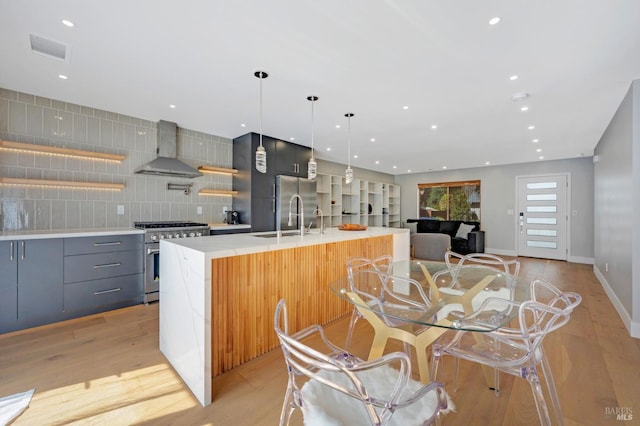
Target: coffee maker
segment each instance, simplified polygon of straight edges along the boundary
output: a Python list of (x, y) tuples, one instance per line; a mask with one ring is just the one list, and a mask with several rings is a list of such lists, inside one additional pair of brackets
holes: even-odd
[(231, 211), (227, 211), (226, 222), (228, 224), (240, 224), (240, 219), (239, 212), (234, 210), (229, 210)]

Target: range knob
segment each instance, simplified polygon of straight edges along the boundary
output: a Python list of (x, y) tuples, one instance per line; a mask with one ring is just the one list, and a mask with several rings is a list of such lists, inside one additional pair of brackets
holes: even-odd
[(151, 235), (150, 238), (152, 241), (156, 241), (158, 239), (157, 235)]
[(165, 235), (164, 234), (160, 234), (159, 239), (165, 239)]
[(169, 233), (170, 234), (167, 234), (166, 238), (171, 239), (173, 238), (173, 235)]
[(189, 232), (189, 237), (194, 237), (197, 235), (193, 232), (191, 232), (190, 234)]

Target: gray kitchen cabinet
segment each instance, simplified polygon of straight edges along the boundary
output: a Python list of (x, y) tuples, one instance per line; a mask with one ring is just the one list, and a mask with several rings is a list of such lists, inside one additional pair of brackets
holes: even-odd
[(64, 311), (66, 316), (80, 316), (132, 305), (142, 303), (144, 294), (144, 236), (140, 234), (130, 234), (126, 235), (118, 235), (66, 238), (64, 242)]
[(54, 239), (32, 239), (16, 241), (17, 277), (17, 324), (19, 328), (25, 328), (40, 325), (59, 320), (62, 312), (63, 300), (62, 250), (63, 244), (63, 239), (58, 238)]
[(233, 210), (238, 210), (242, 223), (250, 223), (252, 232), (275, 230), (275, 173), (276, 151), (276, 140), (270, 137), (263, 135), (263, 145), (267, 154), (267, 173), (260, 173), (255, 168), (255, 153), (259, 143), (259, 134), (249, 133), (234, 139), (233, 147), (233, 168), (237, 169), (238, 173), (233, 175), (233, 188), (238, 191), (238, 195), (233, 198)]
[(17, 272), (16, 241), (0, 241), (0, 333), (2, 333), (15, 329), (17, 324)]
[(251, 232), (270, 231), (276, 230), (276, 209), (275, 176), (280, 175), (307, 177), (307, 164), (311, 154), (310, 148), (287, 142), (263, 135), (263, 145), (267, 153), (267, 173), (260, 173), (255, 168), (255, 153), (259, 143), (260, 135), (255, 133), (248, 133), (233, 140), (233, 167), (239, 171), (233, 177), (233, 188), (238, 191), (238, 195), (234, 197), (233, 209), (238, 211), (244, 223), (251, 223)]
[(276, 166), (275, 175), (287, 175), (306, 178), (308, 175), (308, 162), (311, 156), (311, 149), (307, 147), (279, 140), (276, 140)]
[(141, 233), (120, 235), (105, 235), (89, 237), (52, 238), (0, 241), (0, 333), (4, 333), (131, 305), (143, 302), (144, 290), (144, 237)]

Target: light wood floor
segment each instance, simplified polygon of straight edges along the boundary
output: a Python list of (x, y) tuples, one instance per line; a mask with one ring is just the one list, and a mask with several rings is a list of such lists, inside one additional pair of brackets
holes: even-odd
[[(214, 403), (206, 408), (201, 407), (158, 350), (158, 304), (149, 306), (144, 305), (0, 336), (0, 397), (36, 388), (31, 405), (13, 425), (81, 425), (277, 425), (286, 383), (286, 373), (279, 348), (214, 379)], [(635, 425), (640, 423), (640, 341), (630, 337), (594, 275), (590, 265), (522, 258), (521, 275), (530, 278), (540, 274), (563, 289), (579, 292), (584, 298), (568, 325), (548, 337), (544, 346), (551, 363), (567, 425), (621, 424), (605, 412), (622, 406), (632, 410)], [(452, 391), (451, 362), (445, 359), (444, 370), (440, 377), (457, 406), (457, 412), (443, 417), (444, 425), (498, 425), (537, 424), (537, 416), (529, 386), (524, 380), (502, 375), (502, 394), (497, 399), (483, 381), (482, 371), (478, 366), (461, 362), (458, 392)], [(353, 351), (362, 356), (366, 354), (372, 333), (368, 325), (360, 320)], [(348, 317), (327, 326), (327, 333), (338, 345), (343, 343)]]

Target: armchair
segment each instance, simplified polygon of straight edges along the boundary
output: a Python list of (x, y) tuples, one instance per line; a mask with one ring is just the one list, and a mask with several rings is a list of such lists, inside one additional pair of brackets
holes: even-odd
[[(543, 374), (558, 423), (564, 424), (560, 405), (551, 370), (542, 345), (543, 338), (567, 323), (573, 310), (581, 301), (581, 295), (571, 292), (562, 292), (542, 279), (534, 279), (531, 284), (530, 292), (532, 299), (519, 305), (513, 302), (508, 302), (512, 309), (518, 309), (518, 325), (513, 328), (506, 327), (493, 332), (475, 333), (455, 331), (446, 334), (432, 346), (432, 378), (436, 378), (441, 356), (448, 355), (478, 363), (482, 365), (494, 368), (496, 388), (500, 377), (498, 372), (503, 372), (527, 379), (531, 387), (541, 424), (550, 425), (551, 421), (538, 374)], [(473, 322), (478, 325), (482, 325), (482, 319), (478, 316), (485, 310), (482, 306), (477, 312), (462, 319), (460, 323)], [(491, 298), (487, 298), (482, 304), (491, 303)]]
[[(456, 409), (440, 383), (433, 382), (423, 385), (411, 379), (410, 360), (406, 354), (398, 352), (389, 354), (376, 360), (364, 361), (332, 344), (326, 337), (322, 328), (317, 325), (308, 327), (294, 334), (289, 334), (285, 299), (279, 301), (275, 311), (274, 328), (280, 342), (288, 372), (288, 383), (280, 419), (280, 426), (289, 425), (294, 409), (301, 408), (305, 425), (351, 424), (394, 425), (424, 425), (433, 423), (440, 412), (444, 413)], [(302, 341), (312, 337), (319, 337), (321, 349), (312, 348)], [(309, 379), (304, 384), (300, 383), (303, 378)]]

